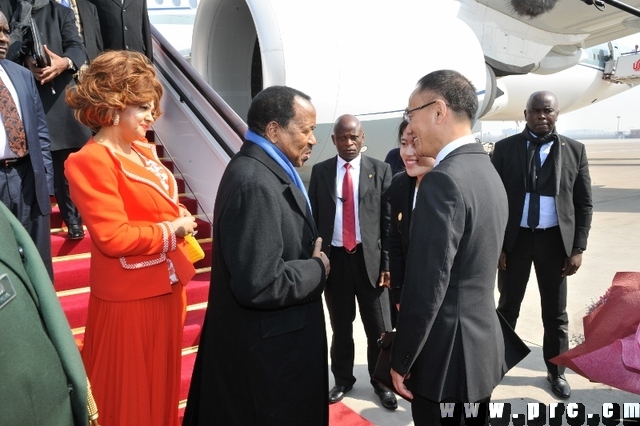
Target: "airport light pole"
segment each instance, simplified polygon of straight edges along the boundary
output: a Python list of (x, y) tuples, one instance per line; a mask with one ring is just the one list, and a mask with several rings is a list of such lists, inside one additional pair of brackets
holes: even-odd
[(616, 138), (619, 138), (620, 137), (620, 133), (619, 126), (621, 116), (617, 116), (617, 127)]

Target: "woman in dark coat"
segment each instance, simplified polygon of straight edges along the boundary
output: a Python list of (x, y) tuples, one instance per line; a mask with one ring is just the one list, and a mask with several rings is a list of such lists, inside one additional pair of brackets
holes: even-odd
[(415, 205), (415, 194), (422, 177), (434, 167), (435, 159), (430, 157), (420, 157), (416, 154), (413, 134), (407, 127), (408, 123), (404, 120), (399, 127), (398, 135), (400, 147), (400, 154), (406, 170), (395, 175), (390, 186), (384, 194), (391, 206), (391, 217), (388, 241), (389, 241), (389, 255), (391, 282), (390, 292), (395, 308), (399, 310), (404, 280), (404, 274), (406, 254), (408, 250), (411, 213)]

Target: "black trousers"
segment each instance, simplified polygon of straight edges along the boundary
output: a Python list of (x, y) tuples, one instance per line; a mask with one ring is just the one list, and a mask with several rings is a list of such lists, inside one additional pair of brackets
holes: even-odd
[(68, 182), (64, 173), (64, 164), (66, 160), (71, 153), (77, 152), (80, 148), (74, 148), (52, 151), (51, 150), (54, 174), (54, 190), (56, 199), (63, 219), (66, 225), (69, 226), (73, 224), (81, 224), (81, 220), (77, 209), (75, 205), (72, 201), (70, 195)]
[(500, 293), (498, 310), (514, 329), (520, 312), (521, 305), (529, 279), (532, 263), (535, 268), (541, 300), (542, 319), (544, 331), (543, 344), (543, 354), (546, 366), (549, 372), (556, 375), (564, 373), (565, 368), (549, 362), (550, 359), (568, 350), (568, 316), (566, 312), (567, 292), (567, 279), (561, 276), (565, 260), (567, 256), (564, 247), (559, 227), (553, 227), (541, 232), (533, 232), (527, 228), (521, 228), (513, 249), (506, 257), (506, 271), (499, 270), (498, 277), (498, 286)]
[(53, 274), (50, 229), (50, 214), (43, 215), (39, 207), (35, 192), (35, 180), (32, 166), (30, 161), (26, 161), (14, 167), (6, 168), (0, 166), (0, 199), (22, 224), (30, 235), (40, 254), (51, 279), (53, 282)]
[(476, 425), (489, 425), (489, 416), (488, 405), (490, 402), (490, 397), (485, 398), (475, 403), (481, 404), (478, 410), (478, 417), (466, 417), (466, 411), (462, 403), (452, 398), (445, 398), (441, 403), (447, 404), (454, 403), (456, 404), (453, 416), (449, 417), (442, 414), (441, 410), (440, 403), (419, 396), (414, 393), (414, 397), (411, 402), (412, 418), (416, 426), (452, 426), (465, 425), (469, 426)]
[(367, 359), (369, 375), (373, 374), (379, 353), (377, 340), (383, 332), (391, 330), (389, 297), (387, 289), (383, 287), (372, 286), (368, 277), (364, 261), (362, 247), (360, 243), (353, 254), (348, 253), (343, 247), (332, 247), (330, 252), (331, 272), (327, 281), (324, 293), (333, 333), (330, 351), (331, 359), (331, 370), (334, 376), (336, 385), (349, 386), (353, 385), (356, 379), (353, 373), (355, 350), (353, 335), (353, 324), (356, 313), (356, 299), (367, 338)]

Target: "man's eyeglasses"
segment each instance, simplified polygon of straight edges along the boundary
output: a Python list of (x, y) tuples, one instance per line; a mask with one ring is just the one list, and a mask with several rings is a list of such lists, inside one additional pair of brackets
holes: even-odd
[(410, 123), (411, 119), (410, 115), (409, 114), (427, 107), (437, 102), (437, 100), (433, 100), (435, 101), (430, 102), (418, 107), (414, 108), (410, 110), (405, 110), (403, 114), (403, 119), (408, 123)]

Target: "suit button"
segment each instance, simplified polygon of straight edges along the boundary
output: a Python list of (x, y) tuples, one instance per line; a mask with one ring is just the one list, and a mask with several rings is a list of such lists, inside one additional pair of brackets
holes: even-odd
[(127, 31), (128, 29), (128, 27), (126, 26), (124, 26), (124, 30)]

